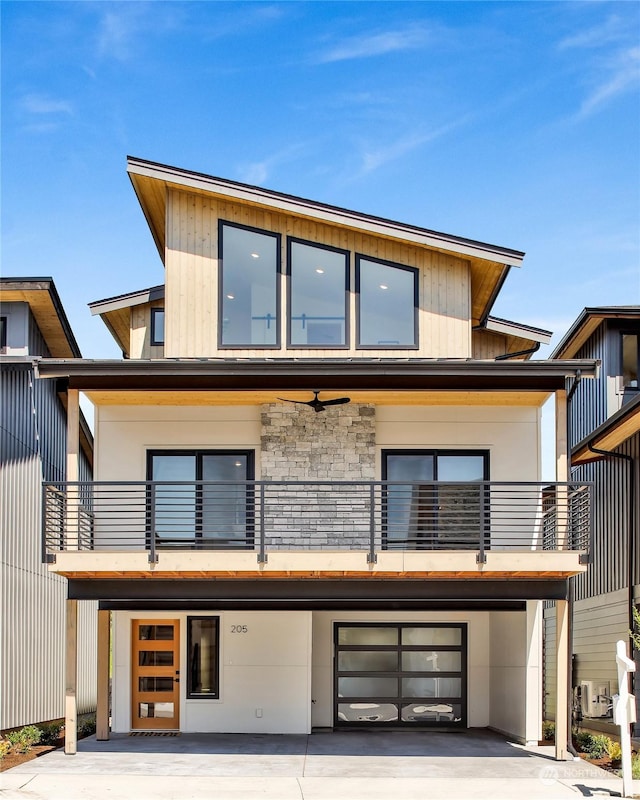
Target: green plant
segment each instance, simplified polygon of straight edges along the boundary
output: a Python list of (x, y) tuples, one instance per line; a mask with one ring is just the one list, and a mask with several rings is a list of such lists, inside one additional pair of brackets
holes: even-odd
[(640, 612), (634, 604), (633, 611), (633, 630), (629, 630), (629, 635), (633, 643), (634, 649), (640, 650)]
[(60, 737), (60, 733), (63, 727), (63, 722), (51, 722), (49, 723), (44, 723), (38, 726), (41, 732), (40, 744), (45, 745), (55, 745)]
[(605, 746), (606, 752), (612, 762), (616, 762), (621, 760), (622, 755), (621, 746), (619, 742), (609, 739), (608, 740)]
[(555, 723), (547, 721), (543, 721), (542, 726), (542, 737), (544, 741), (552, 741), (555, 737)]
[(4, 739), (0, 739), (0, 760), (7, 756), (11, 749), (11, 744), (8, 740)]
[(589, 754), (592, 743), (593, 736), (585, 731), (575, 730), (573, 734), (573, 743), (577, 750)]
[(632, 768), (632, 778), (635, 780), (640, 780), (640, 753), (632, 754), (632, 762), (631, 760)]
[(77, 725), (77, 734), (79, 738), (82, 738), (94, 734), (96, 731), (96, 718), (95, 714), (88, 714), (79, 719)]
[(592, 758), (596, 759), (603, 758), (607, 753), (607, 745), (610, 741), (609, 737), (603, 734), (599, 734), (591, 737), (591, 741), (588, 747), (584, 751)]
[(19, 753), (28, 753), (32, 746), (39, 743), (42, 733), (40, 729), (33, 725), (28, 725), (17, 731), (13, 731), (7, 735), (7, 739), (13, 748)]

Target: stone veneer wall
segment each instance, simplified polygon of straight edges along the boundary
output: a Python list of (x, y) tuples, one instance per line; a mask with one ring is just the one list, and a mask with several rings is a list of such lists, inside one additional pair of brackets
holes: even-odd
[[(375, 407), (367, 404), (351, 404), (330, 408), (318, 414), (305, 405), (267, 404), (262, 407), (261, 458), (261, 474), (264, 481), (367, 481), (375, 479)], [(265, 494), (267, 544), (272, 547), (301, 547), (362, 549), (368, 545), (370, 496), (367, 488), (349, 484), (343, 487), (267, 487)]]

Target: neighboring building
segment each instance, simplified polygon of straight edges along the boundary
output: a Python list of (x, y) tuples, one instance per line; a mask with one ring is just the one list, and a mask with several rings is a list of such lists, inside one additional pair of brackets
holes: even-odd
[[(66, 395), (55, 382), (36, 380), (37, 364), (40, 358), (82, 358), (52, 279), (48, 278), (0, 278), (0, 686), (0, 730), (63, 717), (64, 713), (63, 695), (65, 682), (64, 644), (66, 579), (47, 570), (42, 562), (41, 517), (42, 482), (65, 480), (67, 453), (67, 424)], [(80, 712), (96, 710), (96, 622), (95, 603), (83, 603), (79, 632), (79, 676), (77, 700)], [(92, 437), (81, 416), (79, 464), (83, 481), (92, 479)]]
[[(123, 361), (49, 360), (39, 364), (40, 375), (65, 385), (71, 406), (84, 391), (96, 407), (96, 481), (80, 487), (61, 482), (48, 493), (44, 532), (51, 571), (69, 578), (68, 618), (74, 621), (77, 600), (99, 600), (98, 736), (108, 738), (109, 614), (113, 631), (112, 729), (298, 733), (333, 727), (491, 727), (528, 742), (540, 739), (542, 707), (542, 600), (558, 601), (558, 697), (567, 699), (567, 579), (587, 570), (589, 486), (575, 491), (567, 481), (565, 382), (580, 373), (586, 381), (598, 372), (595, 359), (533, 362), (526, 359), (550, 333), (489, 316), (510, 267), (521, 265), (523, 253), (159, 164), (129, 158), (128, 171), (165, 268), (164, 285), (92, 303), (123, 351)], [(558, 423), (558, 483), (540, 480), (540, 406), (555, 395)], [(556, 753), (563, 758), (567, 745), (560, 729)], [(73, 716), (73, 683), (69, 684), (68, 713)], [(66, 644), (72, 656), (76, 642), (70, 633)]]
[[(584, 725), (610, 732), (614, 731), (611, 709), (611, 696), (619, 691), (615, 651), (617, 639), (629, 640), (628, 632), (633, 626), (632, 608), (640, 599), (640, 535), (638, 507), (640, 495), (640, 391), (638, 382), (640, 361), (640, 305), (585, 308), (551, 355), (552, 359), (594, 358), (602, 361), (599, 377), (594, 381), (571, 381), (567, 387), (570, 394), (569, 435), (573, 480), (594, 482), (592, 564), (589, 572), (573, 578), (573, 684), (576, 689), (575, 710), (584, 717)], [(554, 718), (555, 615), (552, 609), (546, 609), (548, 684), (545, 689), (548, 705), (547, 716)]]

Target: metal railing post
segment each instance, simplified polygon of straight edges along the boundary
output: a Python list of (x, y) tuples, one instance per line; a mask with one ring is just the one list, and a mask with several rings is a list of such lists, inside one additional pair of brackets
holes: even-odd
[(489, 493), (489, 488), (485, 482), (482, 483), (482, 502), (481, 509), (482, 519), (480, 527), (479, 540), (479, 551), (476, 557), (476, 563), (481, 564), (486, 564), (485, 542), (488, 526), (488, 520), (490, 513), (490, 504), (488, 499)]
[(377, 555), (375, 551), (375, 484), (371, 482), (369, 489), (370, 499), (369, 522), (370, 544), (367, 556), (367, 563), (372, 564), (377, 563)]
[(156, 550), (156, 502), (155, 487), (152, 483), (148, 484), (149, 490), (149, 563), (154, 564), (158, 563), (158, 558)]
[(267, 556), (265, 550), (265, 483), (260, 483), (260, 501), (259, 524), (259, 540), (258, 563), (262, 564), (267, 563)]

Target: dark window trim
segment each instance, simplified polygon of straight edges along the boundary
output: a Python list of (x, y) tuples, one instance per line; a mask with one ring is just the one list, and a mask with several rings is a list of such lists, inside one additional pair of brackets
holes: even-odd
[[(361, 350), (418, 350), (420, 345), (419, 338), (419, 277), (420, 269), (371, 256), (355, 253), (355, 280), (356, 302), (356, 349)], [(361, 260), (369, 261), (413, 273), (414, 279), (414, 344), (410, 345), (377, 344), (373, 345), (360, 344), (360, 328), (361, 312), (360, 299), (361, 269), (360, 264)]]
[[(624, 392), (636, 392), (640, 391), (640, 331), (636, 330), (623, 329), (619, 329), (619, 344), (620, 384)], [(636, 369), (638, 376), (638, 386), (634, 387), (624, 382), (623, 365), (624, 352), (623, 351), (623, 336), (632, 336), (636, 338), (637, 342), (637, 358)]]
[[(146, 454), (146, 473), (148, 481), (153, 481), (152, 466), (154, 456), (194, 456), (196, 460), (196, 481), (202, 481), (202, 456), (211, 455), (246, 456), (247, 460), (246, 481), (255, 481), (255, 450), (242, 448), (234, 449), (164, 449), (147, 449)], [(240, 549), (253, 549), (254, 545), (255, 527), (254, 513), (255, 503), (253, 487), (247, 487), (246, 500), (246, 538)], [(198, 540), (202, 541), (201, 502), (196, 499), (196, 517), (193, 547), (197, 546)], [(149, 541), (151, 534), (151, 521), (147, 513), (147, 538)], [(156, 547), (162, 547), (162, 539), (156, 539)], [(186, 538), (185, 543), (191, 541)], [(147, 546), (151, 543), (147, 540)]]
[[(394, 622), (382, 621), (366, 622), (334, 621), (334, 677), (333, 689), (334, 727), (365, 727), (369, 729), (392, 728), (413, 728), (420, 727), (441, 729), (452, 728), (466, 728), (468, 707), (468, 622)], [(404, 721), (400, 718), (394, 721), (369, 723), (339, 720), (338, 711), (341, 702), (386, 702), (397, 703), (401, 715), (402, 699), (401, 681), (403, 677), (433, 677), (434, 673), (402, 672), (401, 667), (401, 651), (423, 651), (427, 645), (402, 645), (401, 632), (402, 628), (456, 628), (461, 630), (461, 645), (437, 645), (437, 649), (461, 652), (461, 669), (459, 673), (441, 672), (437, 676), (446, 677), (461, 677), (461, 689), (460, 698), (437, 698), (446, 701), (459, 702), (461, 706), (461, 721), (444, 724), (434, 720)], [(395, 651), (398, 655), (398, 669), (393, 673), (398, 679), (398, 697), (373, 697), (343, 698), (338, 696), (338, 677), (357, 677), (355, 672), (339, 671), (338, 650), (353, 651)], [(338, 645), (339, 630), (341, 627), (372, 628), (396, 628), (398, 632), (397, 644), (373, 647), (366, 645)], [(385, 671), (367, 672), (363, 671), (356, 674), (365, 677), (390, 677)], [(404, 698), (420, 702), (422, 698)]]
[(191, 647), (191, 621), (211, 620), (215, 620), (215, 687), (212, 693), (205, 694), (194, 692), (192, 688), (192, 675), (191, 666), (188, 662), (186, 666), (187, 672), (187, 690), (186, 695), (187, 699), (206, 700), (220, 700), (220, 617), (216, 615), (187, 615), (187, 659), (190, 659)]
[[(490, 481), (490, 450), (480, 449), (448, 449), (444, 448), (428, 449), (421, 448), (415, 449), (396, 448), (392, 449), (381, 449), (381, 475), (383, 481), (388, 480), (387, 456), (411, 456), (418, 455), (433, 456), (434, 476), (432, 481), (438, 481), (438, 456), (479, 456), (483, 458), (483, 475), (482, 482)], [(484, 540), (484, 550), (490, 550), (490, 542), (488, 538), (490, 523), (490, 490), (485, 486), (483, 494), (483, 501), (482, 523), (480, 533)], [(382, 539), (383, 549), (387, 549), (388, 545), (386, 535), (387, 517), (385, 493), (383, 488), (382, 527)], [(425, 531), (422, 531), (421, 538), (425, 536)]]
[(381, 456), (382, 461), (381, 468), (382, 480), (387, 480), (387, 458), (389, 455), (394, 456), (412, 456), (419, 455), (434, 456), (434, 481), (439, 480), (437, 473), (437, 457), (442, 456), (480, 456), (484, 458), (483, 475), (483, 481), (490, 481), (490, 450), (486, 449), (462, 449), (458, 448), (454, 449), (441, 448), (431, 449), (420, 448), (416, 449), (406, 448), (394, 448), (392, 449), (381, 449)]
[[(287, 280), (286, 291), (286, 297), (287, 309), (286, 313), (287, 329), (287, 349), (296, 350), (328, 349), (337, 350), (343, 350), (350, 349), (350, 310), (349, 305), (351, 252), (345, 249), (310, 241), (296, 237), (288, 236), (286, 254), (286, 276)], [(328, 345), (292, 344), (291, 339), (292, 311), (292, 257), (291, 246), (293, 242), (322, 250), (326, 250), (343, 255), (345, 259), (345, 302), (344, 306), (345, 332), (345, 343), (341, 345)]]
[[(164, 346), (165, 342), (164, 331), (162, 341), (157, 336), (157, 325), (156, 318), (158, 313), (165, 313), (165, 307), (151, 307), (150, 342), (150, 346)], [(166, 316), (165, 318), (165, 324), (166, 322)]]
[(0, 317), (0, 352), (5, 354), (7, 347), (7, 337), (8, 317), (4, 315)]
[[(218, 226), (218, 350), (281, 350), (281, 290), (282, 256), (281, 252), (282, 242), (282, 234), (226, 220), (218, 219)], [(276, 343), (271, 345), (243, 344), (223, 344), (223, 308), (224, 286), (223, 239), (223, 230), (225, 226), (231, 227), (271, 237), (276, 239)]]

